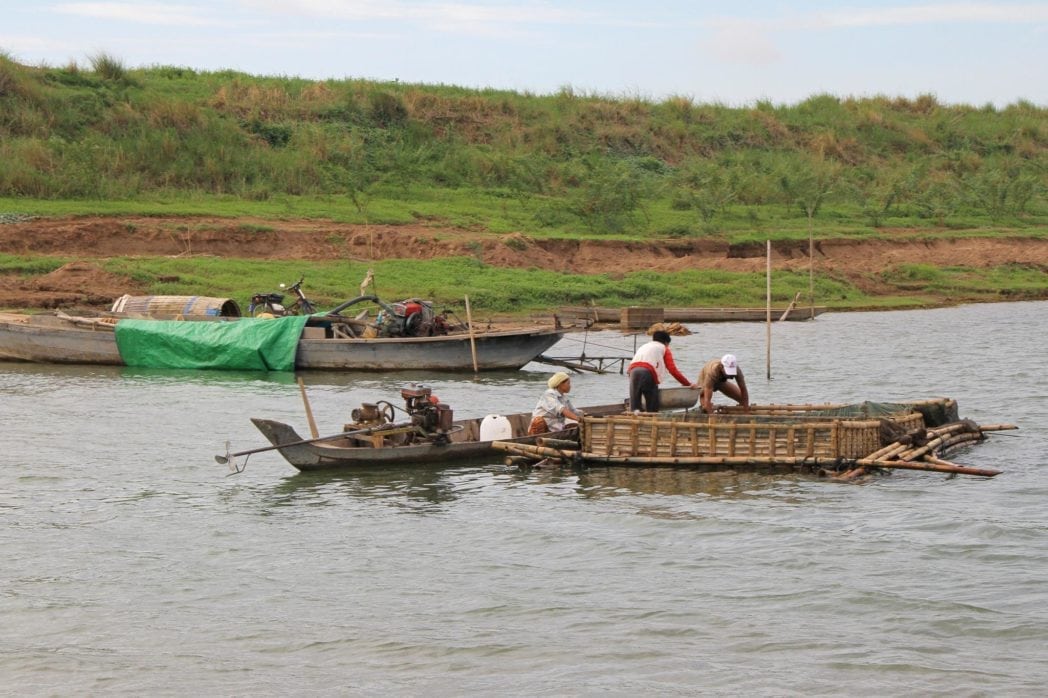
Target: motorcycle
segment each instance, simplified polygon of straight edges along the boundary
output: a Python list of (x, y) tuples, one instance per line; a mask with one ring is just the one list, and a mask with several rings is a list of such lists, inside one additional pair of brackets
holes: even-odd
[(247, 312), (253, 317), (264, 315), (279, 317), (293, 315), (312, 314), (316, 312), (316, 308), (306, 297), (301, 288), (304, 278), (303, 276), (299, 281), (289, 287), (282, 283), (278, 285), (280, 289), (289, 291), (295, 295), (295, 301), (285, 307), (284, 302), (285, 295), (277, 292), (259, 293), (252, 296)]

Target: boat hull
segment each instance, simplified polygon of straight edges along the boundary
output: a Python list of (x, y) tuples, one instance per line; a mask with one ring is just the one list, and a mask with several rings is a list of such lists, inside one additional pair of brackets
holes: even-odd
[[(668, 307), (662, 309), (662, 322), (700, 323), (721, 322), (765, 322), (768, 317), (768, 309), (755, 307), (717, 308), (674, 308)], [(566, 317), (573, 317), (599, 323), (621, 323), (623, 309), (600, 307), (561, 307), (561, 314)], [(772, 321), (778, 321), (784, 317), (789, 321), (801, 321), (808, 320), (827, 311), (826, 306), (799, 306), (794, 308), (782, 307), (771, 308), (770, 314)]]
[[(474, 345), (477, 370), (518, 369), (533, 360), (559, 341), (567, 329), (539, 328), (535, 329), (477, 333), (472, 344), (468, 335), (453, 335), (432, 337), (382, 338), (365, 339), (303, 338), (298, 341), (294, 368), (305, 370), (427, 370), (470, 371), (474, 369)], [(112, 325), (78, 324), (52, 316), (22, 316), (16, 319), (0, 318), (0, 360), (46, 363), (124, 365)]]
[[(457, 371), (474, 369), (473, 348), (468, 336), (455, 335), (413, 338), (333, 339), (300, 339), (296, 359), (296, 367), (303, 369), (347, 370), (412, 370), (417, 369)], [(561, 329), (541, 329), (530, 331), (511, 331), (482, 333), (475, 336), (476, 366), (479, 370), (517, 369), (531, 361), (558, 342), (566, 331)]]
[[(349, 445), (362, 443), (344, 439), (339, 441), (329, 440), (311, 443), (302, 443), (303, 437), (290, 425), (271, 419), (251, 418), (252, 422), (288, 463), (302, 471), (345, 470), (414, 465), (421, 466), (438, 464), (463, 463), (487, 459), (492, 462), (502, 459), (503, 454), (492, 446), (493, 441), (480, 439), (481, 418), (455, 421), (456, 429), (450, 434), (451, 441), (445, 444), (423, 443), (375, 447), (366, 445)], [(531, 420), (531, 413), (504, 415), (516, 436), (499, 441), (523, 444), (534, 444), (538, 438), (556, 439), (577, 441), (578, 435), (577, 428), (531, 436), (525, 435)], [(623, 412), (623, 403), (582, 408), (587, 414), (608, 415)]]
[(0, 323), (0, 360), (42, 363), (116, 365), (123, 365), (112, 329), (86, 329), (73, 326), (64, 327), (56, 324), (10, 321)]

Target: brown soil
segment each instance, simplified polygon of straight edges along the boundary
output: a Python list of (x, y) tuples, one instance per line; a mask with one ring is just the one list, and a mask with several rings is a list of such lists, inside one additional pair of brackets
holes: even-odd
[[(105, 273), (90, 261), (113, 256), (206, 256), (319, 260), (337, 258), (363, 261), (391, 258), (427, 259), (451, 256), (475, 256), (493, 266), (541, 268), (575, 273), (620, 275), (640, 269), (668, 272), (695, 269), (759, 272), (766, 268), (765, 245), (734, 246), (714, 240), (649, 242), (537, 240), (518, 233), (500, 236), (429, 225), (391, 226), (362, 226), (311, 220), (287, 221), (193, 217), (84, 217), (57, 219), (38, 219), (0, 225), (0, 253), (19, 255), (52, 255), (82, 259), (49, 274), (28, 279), (13, 275), (0, 275), (0, 307), (49, 308), (74, 305), (105, 306), (124, 293), (144, 293), (134, 281)], [(910, 230), (889, 231), (896, 240), (863, 241), (823, 240), (817, 244), (815, 264), (818, 272), (848, 281), (871, 295), (900, 293), (900, 288), (882, 283), (878, 274), (899, 264), (919, 262), (938, 266), (991, 267), (1012, 263), (1038, 266), (1048, 270), (1048, 240), (1003, 237), (970, 239), (915, 239)], [(807, 241), (773, 243), (773, 264), (776, 269), (808, 270)]]

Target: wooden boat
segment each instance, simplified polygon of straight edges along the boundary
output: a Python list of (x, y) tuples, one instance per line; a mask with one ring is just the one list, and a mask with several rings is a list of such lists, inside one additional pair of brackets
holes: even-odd
[(535, 327), (526, 329), (482, 331), (476, 332), (472, 340), (468, 334), (422, 337), (368, 338), (304, 337), (299, 341), (296, 363), (296, 368), (338, 370), (412, 370), (417, 369), (459, 371), (473, 370), (475, 354), (477, 370), (518, 369), (536, 358), (559, 341), (568, 330), (564, 328)]
[(118, 350), (113, 329), (115, 321), (101, 318), (81, 319), (66, 318), (54, 315), (30, 315), (0, 314), (0, 360), (46, 363), (122, 365), (123, 361)]
[[(420, 337), (349, 337), (338, 334), (337, 325), (327, 318), (311, 319), (308, 326), (302, 328), (294, 358), (294, 369), (353, 370), (437, 370), (462, 371), (512, 369), (520, 368), (554, 345), (570, 328), (539, 326), (502, 330), (481, 330)], [(0, 360), (46, 363), (125, 365), (114, 329), (124, 319), (111, 317), (76, 317), (63, 314), (35, 315), (2, 314), (0, 318)], [(227, 318), (193, 321), (202, 323), (261, 322), (265, 320)], [(251, 369), (259, 366), (200, 366), (186, 365), (181, 367)], [(171, 321), (138, 320), (144, 322), (184, 324)]]
[[(251, 418), (252, 422), (273, 446), (215, 457), (221, 463), (228, 463), (238, 472), (235, 457), (275, 449), (290, 464), (302, 471), (372, 468), (393, 465), (427, 465), (501, 458), (501, 454), (492, 447), (493, 440), (517, 444), (533, 444), (540, 441), (568, 444), (577, 443), (577, 426), (540, 435), (527, 435), (532, 416), (530, 412), (451, 421), (448, 406), (428, 402), (429, 392), (407, 388), (402, 391), (411, 421), (399, 424), (392, 422), (392, 405), (365, 405), (353, 412), (354, 422), (346, 425), (344, 433), (306, 440), (290, 425), (272, 419)], [(623, 411), (623, 403), (582, 408), (587, 414), (608, 415)]]
[(712, 416), (696, 412), (585, 416), (580, 426), (580, 440), (577, 448), (495, 443), (494, 448), (535, 460), (548, 459), (583, 465), (656, 466), (682, 466), (710, 470), (743, 469), (767, 469), (815, 472), (853, 477), (872, 469), (908, 469), (991, 476), (1000, 471), (964, 467), (938, 457), (951, 446), (983, 440), (984, 432), (1016, 428), (1011, 425), (980, 426), (957, 418), (957, 402), (943, 398), (915, 402), (809, 405), (775, 405), (723, 408)]
[[(698, 323), (719, 322), (766, 322), (768, 310), (762, 307), (730, 307), (726, 308), (674, 307), (661, 308), (661, 321), (666, 322)], [(570, 306), (561, 308), (559, 312), (564, 318), (577, 318), (581, 322), (605, 324), (621, 324), (624, 308)], [(801, 321), (808, 320), (827, 311), (827, 307), (823, 306), (808, 307), (791, 305), (784, 307), (771, 308), (771, 320), (776, 321), (782, 319), (790, 321)]]

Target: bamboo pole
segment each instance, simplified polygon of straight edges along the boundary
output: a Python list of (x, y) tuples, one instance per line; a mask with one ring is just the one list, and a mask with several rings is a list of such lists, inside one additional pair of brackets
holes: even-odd
[(888, 459), (900, 452), (906, 449), (907, 445), (899, 442), (894, 442), (868, 455), (867, 458), (874, 459)]
[(928, 453), (930, 453), (943, 444), (950, 436), (970, 428), (965, 423), (958, 423), (928, 431), (928, 434), (934, 437), (921, 446), (908, 449), (899, 454), (899, 458), (905, 460), (912, 460), (917, 459)]
[(961, 466), (937, 459), (933, 459), (932, 462), (900, 461), (879, 461), (868, 464), (879, 468), (917, 470), (954, 474), (964, 474), (991, 477), (1001, 474), (999, 470)]
[(973, 433), (969, 432), (950, 436), (943, 440), (940, 451), (944, 451), (948, 450), (956, 445), (972, 441), (980, 441), (986, 438), (980, 433)]
[(553, 448), (572, 450), (578, 450), (579, 446), (578, 442), (567, 439), (558, 439), (543, 437), (538, 437), (536, 440), (536, 445)]
[(800, 297), (802, 292), (798, 291), (793, 299), (780, 317), (778, 321), (785, 321), (789, 315), (795, 307)]
[(475, 374), (479, 372), (474, 329), (471, 314), (471, 310), (468, 295), (465, 295), (465, 306), (467, 317), (467, 321), (469, 332), (470, 344), (472, 357), (472, 361)]
[(809, 209), (808, 218), (809, 246), (809, 292), (810, 314), (810, 319), (815, 319), (814, 292), (814, 240), (813, 225), (811, 212)]
[(959, 464), (936, 457), (932, 456), (926, 456), (924, 460), (928, 462), (933, 464), (950, 466), (960, 468), (966, 467)]
[(95, 329), (99, 329), (114, 331), (118, 319), (114, 318), (86, 318), (71, 316), (61, 311), (56, 311), (55, 316), (74, 325), (89, 326)]
[(773, 465), (839, 468), (845, 466), (917, 470), (976, 475), (991, 477), (1001, 473), (996, 470), (953, 465), (947, 466), (933, 463), (895, 460), (843, 459), (828, 457), (801, 457), (777, 456), (773, 457), (747, 456), (695, 456), (609, 456), (584, 452), (580, 454), (582, 461), (607, 464), (647, 466), (660, 465), (695, 466)]
[(578, 451), (576, 450), (567, 450), (521, 443), (498, 441), (493, 441), (491, 445), (493, 449), (504, 451), (515, 454), (535, 457), (540, 458), (554, 458), (564, 460), (573, 460)]
[(849, 481), (867, 474), (867, 466), (858, 466), (831, 478), (835, 481)]
[(301, 377), (297, 377), (297, 382), (300, 390), (311, 435), (315, 439), (319, 437), (319, 433), (307, 395), (303, 379)]
[(766, 244), (766, 361), (767, 379), (771, 381), (771, 241), (767, 239)]

